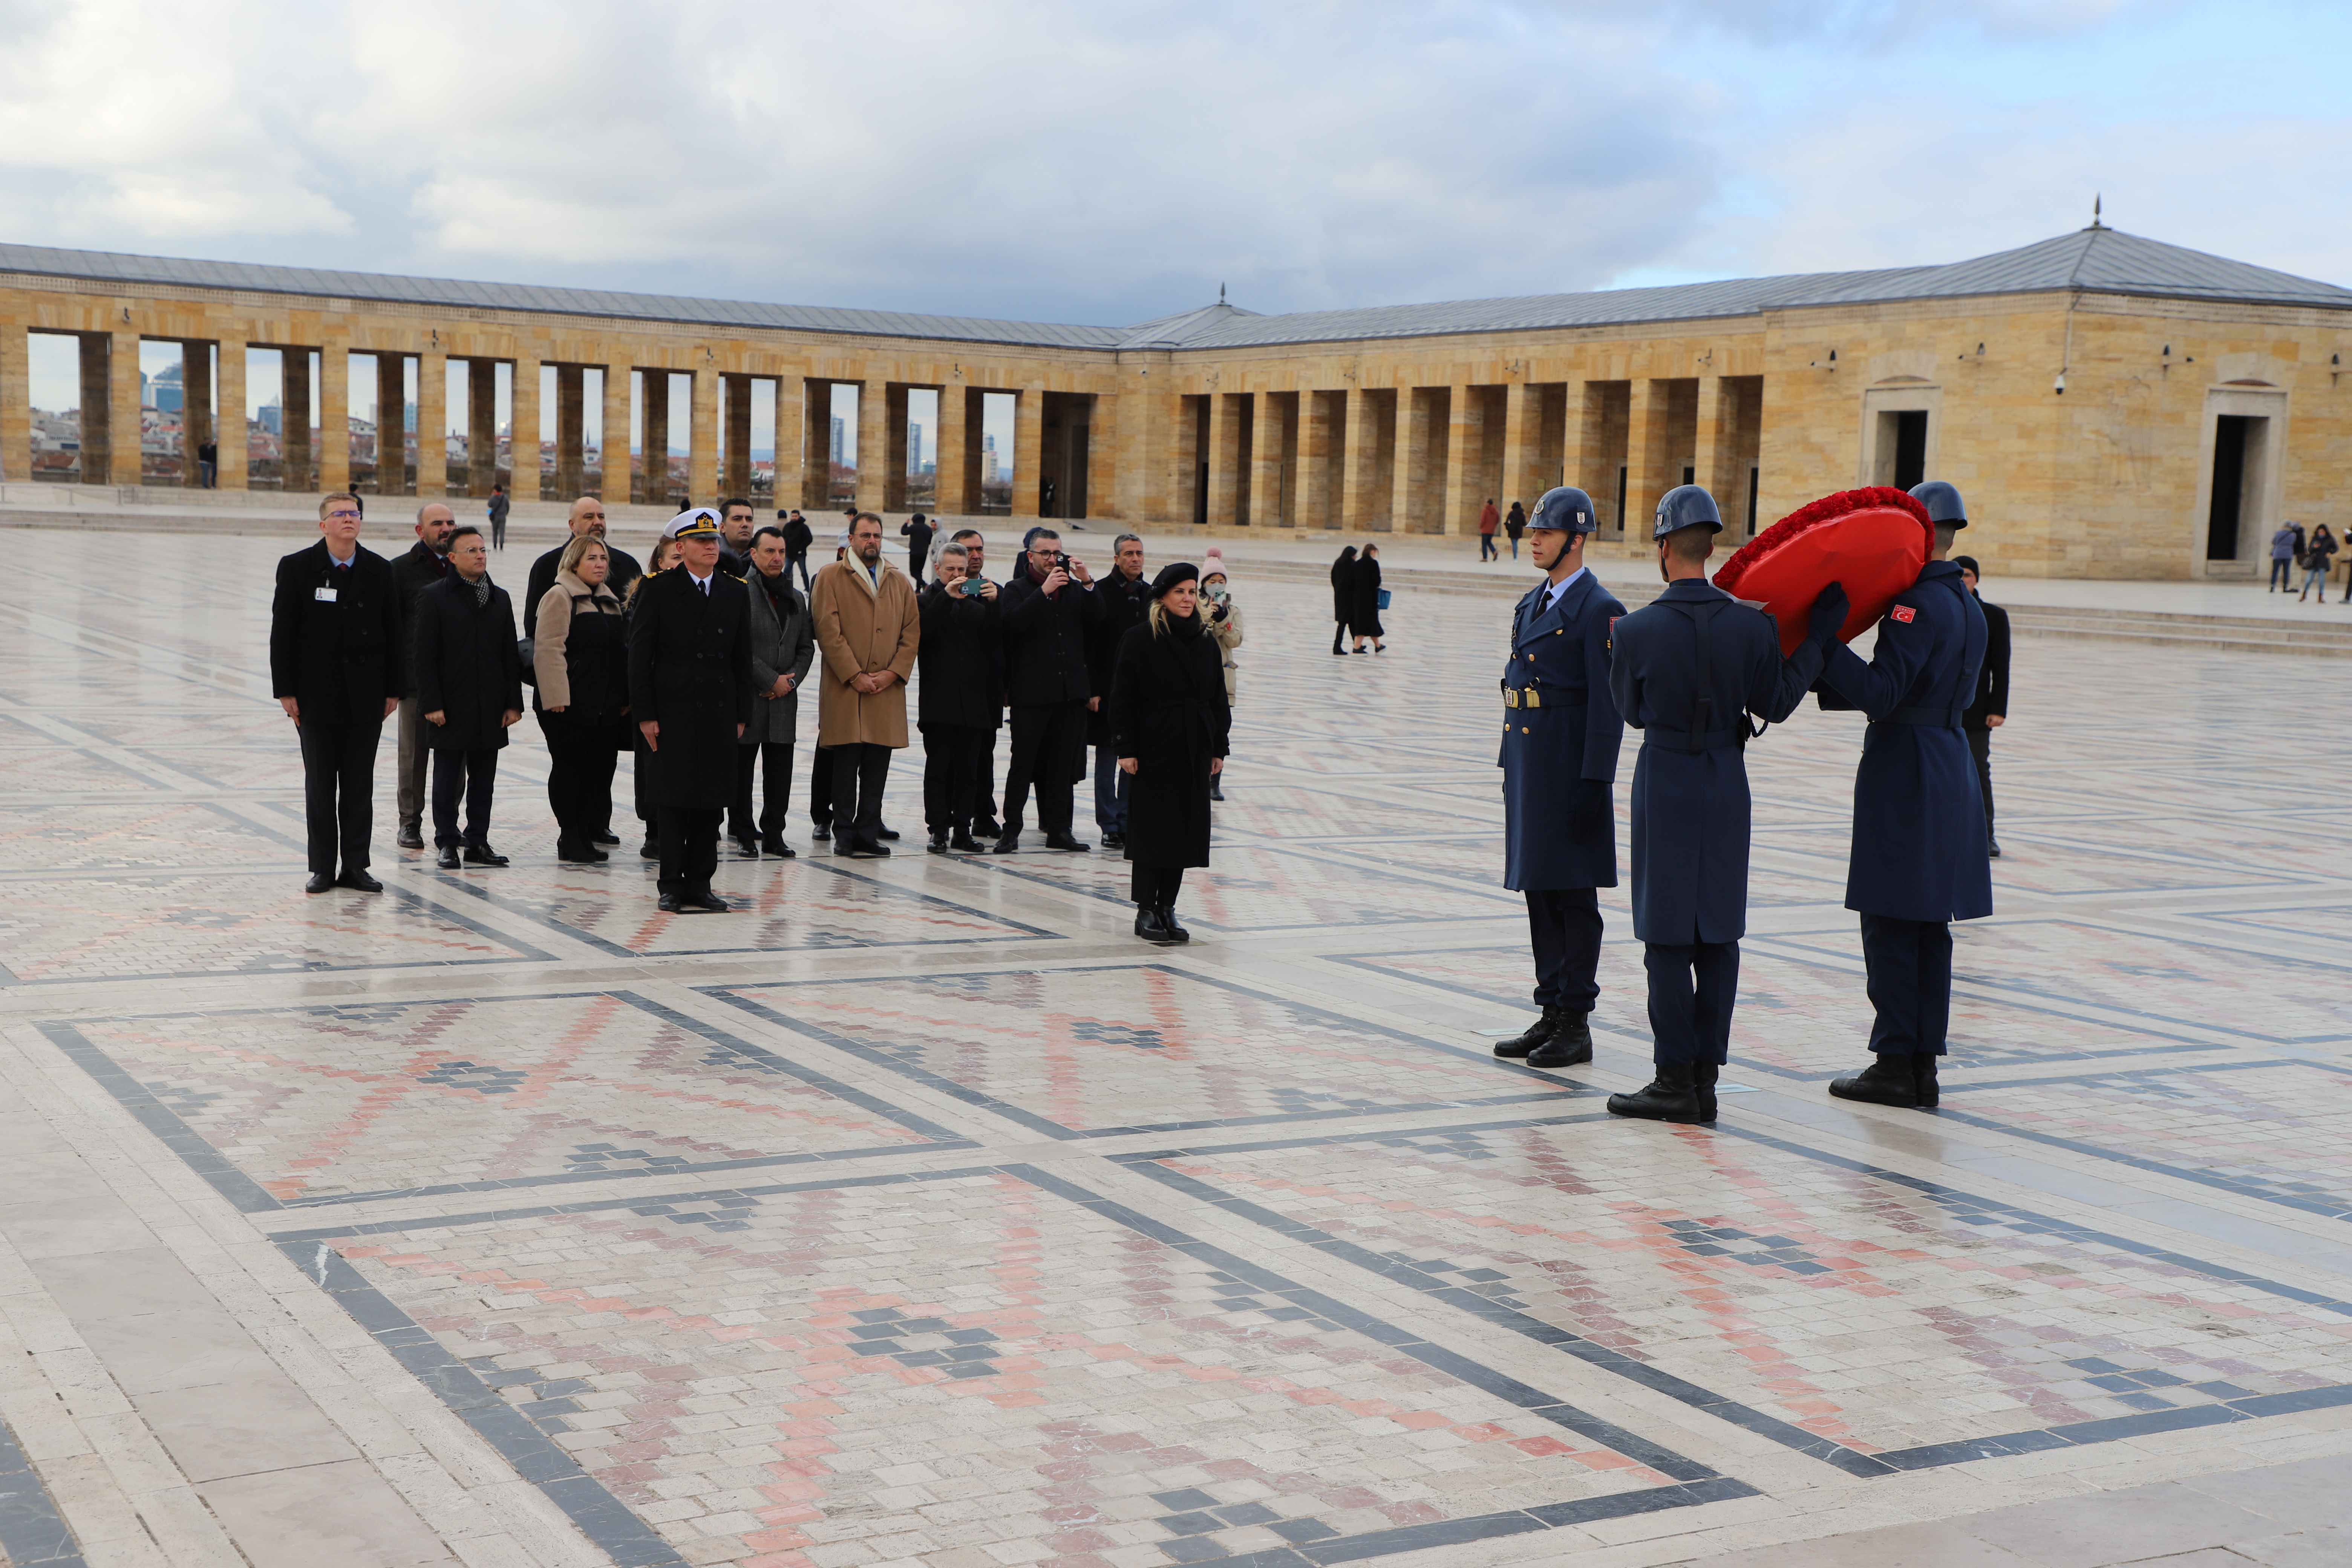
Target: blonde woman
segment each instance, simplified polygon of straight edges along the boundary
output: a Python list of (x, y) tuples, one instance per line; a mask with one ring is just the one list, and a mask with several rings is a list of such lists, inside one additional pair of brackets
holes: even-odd
[(610, 586), (611, 553), (599, 536), (586, 534), (573, 537), (562, 552), (553, 583), (536, 606), (533, 658), (538, 720), (550, 749), (548, 795), (559, 826), (558, 859), (590, 865), (609, 859), (594, 840), (611, 811), (611, 784), (618, 752), (628, 744), (627, 668), (622, 603)]
[(1190, 941), (1173, 912), (1185, 868), (1209, 865), (1211, 831), (1210, 789), (1228, 751), (1230, 714), (1219, 647), (1198, 608), (1198, 569), (1181, 563), (1165, 567), (1156, 577), (1145, 622), (1129, 629), (1122, 638), (1110, 696), (1112, 741), (1120, 768), (1131, 777), (1124, 854), (1131, 866), (1131, 895), (1138, 907), (1134, 934), (1158, 945)]

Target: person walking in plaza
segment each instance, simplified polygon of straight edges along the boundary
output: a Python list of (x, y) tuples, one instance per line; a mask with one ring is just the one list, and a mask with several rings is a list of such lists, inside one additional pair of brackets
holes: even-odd
[[(432, 802), (439, 868), (457, 870), (462, 863), (491, 868), (509, 864), (492, 847), (488, 837), (499, 752), (508, 742), (507, 731), (520, 720), (523, 706), (516, 621), (510, 599), (488, 575), (488, 549), (478, 528), (460, 524), (451, 535), (452, 574), (419, 596), (415, 658), (415, 687), (435, 759)], [(462, 834), (459, 824), (460, 795), (465, 809)]]
[(1027, 574), (1005, 587), (1003, 618), (1013, 749), (1004, 788), (1003, 828), (993, 853), (1017, 853), (1024, 810), (1033, 787), (1048, 848), (1084, 852), (1089, 847), (1073, 837), (1075, 783), (1083, 771), (1091, 686), (1087, 636), (1103, 616), (1105, 599), (1095, 592), (1085, 563), (1062, 552), (1059, 533), (1043, 527), (1033, 531), (1026, 559)]
[[(429, 502), (419, 508), (412, 547), (392, 562), (392, 574), (400, 606), (404, 649), (415, 647), (415, 605), (422, 594), (451, 573), (447, 555), (450, 536), (457, 524), (453, 510), (444, 503)], [(427, 798), (427, 776), (431, 750), (423, 732), (424, 721), (411, 684), (398, 709), (395, 796), (398, 817), (396, 843), (403, 849), (423, 849), (422, 822)]]
[(800, 510), (794, 508), (782, 523), (787, 574), (797, 571), (803, 593), (810, 590), (811, 577), (808, 566), (808, 554), (814, 540), (813, 531)]
[(1515, 500), (1504, 520), (1504, 528), (1509, 541), (1512, 559), (1517, 562), (1519, 552), (1519, 542), (1527, 526), (1527, 518), (1521, 502)]
[(2011, 647), (2010, 617), (2005, 608), (1981, 598), (1979, 568), (1974, 557), (1956, 554), (1951, 561), (1960, 569), (1962, 582), (1975, 599), (1987, 623), (1987, 643), (1975, 698), (1963, 717), (1963, 730), (1975, 763), (1983, 806), (1989, 857), (1998, 858), (2001, 853), (1995, 830), (1995, 806), (1990, 770), (1990, 733), (2004, 724), (2009, 690)]
[(1478, 520), (1478, 531), (1480, 539), (1480, 563), (1499, 559), (1495, 540), (1501, 518), (1491, 497), (1484, 502)]
[(563, 548), (556, 578), (533, 609), (538, 630), (531, 640), (537, 719), (549, 751), (548, 795), (558, 826), (557, 859), (592, 865), (610, 858), (599, 841), (610, 820), (612, 783), (618, 754), (629, 745), (626, 647), (622, 600), (611, 586), (612, 551), (597, 534), (576, 534)]
[(2284, 592), (2293, 586), (2292, 574), (2295, 559), (2301, 549), (2300, 531), (2293, 523), (2284, 521), (2272, 536), (2270, 549), (2272, 562), (2269, 592)]
[(929, 575), (928, 569), (931, 542), (937, 531), (923, 513), (916, 512), (901, 526), (900, 532), (908, 541), (908, 560), (907, 574), (910, 581), (919, 584), (926, 581)]
[(1624, 726), (1607, 693), (1612, 625), (1625, 610), (1584, 565), (1584, 541), (1597, 527), (1597, 512), (1585, 491), (1562, 486), (1541, 496), (1530, 524), (1530, 557), (1547, 577), (1519, 601), (1514, 612), (1502, 687), (1504, 725), (1500, 752), (1506, 815), (1505, 887), (1522, 893), (1528, 910), (1539, 1016), (1526, 1031), (1494, 1046), (1494, 1055), (1551, 1069), (1590, 1063), (1593, 1052), (1588, 1020), (1599, 994), (1597, 966), (1604, 930), (1596, 889), (1617, 886), (1612, 789)]
[(1366, 543), (1351, 574), (1351, 605), (1349, 626), (1355, 640), (1351, 652), (1358, 654), (1365, 652), (1364, 639), (1370, 637), (1373, 654), (1385, 653), (1381, 639), (1385, 633), (1380, 616), (1382, 577), (1376, 544)]
[(2314, 530), (2303, 558), (2305, 575), (2303, 592), (2297, 596), (2300, 603), (2315, 589), (2321, 605), (2325, 605), (2325, 587), (2338, 545), (2326, 525), (2321, 522)]
[(528, 574), (523, 611), (523, 637), (534, 637), (538, 610), (549, 589), (553, 586), (571, 542), (583, 536), (605, 541), (609, 570), (604, 584), (616, 597), (625, 600), (643, 570), (635, 558), (608, 542), (606, 510), (601, 499), (584, 495), (572, 502), (568, 520), (571, 539), (535, 558)]
[(1727, 1063), (1748, 900), (1751, 800), (1744, 757), (1752, 716), (1771, 724), (1788, 717), (1806, 697), (1839, 623), (1816, 627), (1784, 662), (1777, 623), (1706, 582), (1706, 563), (1723, 522), (1710, 493), (1688, 484), (1661, 497), (1652, 530), (1664, 590), (1655, 600), (1616, 622), (1609, 652), (1611, 704), (1625, 723), (1643, 732), (1629, 796), (1632, 822), (1630, 894), (1634, 937), (1643, 942), (1654, 1058), (1654, 1081), (1634, 1094), (1611, 1094), (1605, 1108), (1614, 1115), (1681, 1123), (1714, 1123), (1719, 1068)]
[(487, 507), (487, 512), (491, 530), (491, 546), (502, 551), (510, 507), (505, 482), (494, 482), (493, 491)]
[[(1979, 832), (1983, 820), (1975, 772), (1961, 733), (1962, 717), (1975, 697), (1988, 637), (1985, 617), (1948, 556), (1957, 531), (1968, 525), (1960, 492), (1947, 482), (1927, 480), (1911, 492), (1927, 510), (1936, 540), (1928, 562), (1880, 621), (1870, 664), (1832, 637), (1819, 678), (1825, 707), (1860, 709), (1870, 722), (1855, 777), (1846, 907), (1859, 914), (1869, 999), (1874, 1010), (1870, 1067), (1832, 1081), (1829, 1092), (1838, 1098), (1899, 1107), (1933, 1108), (1938, 1101), (1937, 1059), (1947, 1053), (1953, 921), (1992, 913), (1989, 859)], [(1813, 608), (1814, 624), (1845, 617), (1845, 595), (1832, 583)]]
[[(1003, 832), (997, 812), (994, 762), (997, 742), (1003, 721), (1005, 703), (1000, 604), (995, 663), (993, 716), (981, 738), (975, 766), (972, 829), (975, 838), (992, 842)], [(964, 529), (952, 535), (952, 541), (965, 547), (965, 577), (971, 580), (987, 581), (985, 538), (976, 530)], [(1025, 563), (1025, 556), (1016, 557), (1016, 563)]]
[(1346, 658), (1348, 650), (1342, 647), (1354, 609), (1354, 575), (1358, 556), (1357, 547), (1351, 545), (1344, 548), (1330, 568), (1329, 576), (1333, 593), (1335, 633), (1331, 654)]
[(215, 440), (208, 438), (197, 446), (201, 487), (207, 489), (216, 488), (218, 447)]
[[(1200, 595), (1203, 602), (1202, 613), (1211, 635), (1218, 645), (1228, 707), (1237, 699), (1237, 668), (1233, 650), (1244, 641), (1242, 616), (1229, 590), (1229, 577), (1219, 548), (1212, 544), (1204, 552)], [(1211, 776), (1209, 792), (1212, 801), (1223, 801), (1222, 781), (1226, 770), (1222, 767)]]
[[(659, 860), (658, 815), (650, 793), (651, 754), (645, 736), (634, 722), (626, 726), (633, 762), (633, 810), (644, 827), (639, 856), (646, 860)], [(642, 590), (656, 574), (677, 567), (680, 550), (676, 541), (666, 537), (658, 538), (649, 554), (646, 572), (623, 591), (625, 644)]]
[(929, 853), (978, 853), (982, 848), (971, 831), (981, 782), (982, 743), (1001, 723), (1003, 685), (1003, 639), (999, 616), (1000, 589), (971, 571), (969, 549), (952, 541), (940, 549), (936, 576), (918, 595), (921, 629), (919, 655), (919, 725), (925, 751), (924, 803)]
[[(789, 819), (799, 689), (805, 681), (816, 650), (808, 602), (793, 588), (785, 565), (786, 549), (782, 531), (772, 526), (761, 528), (753, 538), (746, 584), (750, 591), (750, 660), (755, 700), (737, 749), (738, 773), (729, 830), (744, 856), (795, 857), (784, 836)], [(761, 775), (761, 806), (754, 816), (752, 786), (755, 766)]]
[(664, 533), (678, 545), (678, 564), (650, 578), (634, 598), (629, 632), (629, 699), (633, 721), (647, 744), (648, 791), (659, 828), (658, 909), (680, 914), (689, 907), (723, 913), (731, 907), (711, 888), (721, 816), (735, 794), (738, 743), (749, 723), (753, 699), (749, 633), (749, 589), (719, 571), (719, 518), (710, 508), (696, 508), (674, 516)]
[(846, 557), (818, 574), (812, 596), (816, 647), (824, 665), (820, 688), (820, 743), (829, 750), (833, 769), (833, 839), (835, 853), (862, 859), (888, 855), (882, 838), (882, 800), (891, 752), (907, 746), (906, 682), (913, 673), (920, 640), (920, 618), (913, 584), (883, 559), (881, 518), (863, 511), (856, 517)]
[(721, 551), (719, 566), (725, 574), (747, 581), (752, 568), (751, 558), (757, 513), (748, 500), (738, 497), (722, 500), (719, 507), (721, 517)]
[(373, 767), (383, 723), (394, 714), (411, 678), (401, 608), (389, 562), (357, 543), (362, 515), (356, 496), (334, 492), (320, 500), (320, 542), (280, 559), (276, 569), (269, 641), (272, 691), (296, 731), (304, 767), (309, 894), (339, 885), (364, 892), (380, 892), (382, 884), (370, 875)]
[(1130, 864), (1130, 892), (1137, 908), (1134, 933), (1160, 946), (1191, 940), (1174, 913), (1185, 869), (1210, 864), (1212, 825), (1209, 791), (1229, 749), (1230, 714), (1221, 656), (1198, 607), (1198, 573), (1191, 563), (1165, 566), (1152, 582), (1147, 617), (1125, 634), (1118, 657), (1110, 705), (1118, 766), (1132, 781), (1124, 855)]
[(1095, 818), (1104, 847), (1118, 847), (1123, 839), (1129, 780), (1117, 764), (1106, 707), (1118, 654), (1127, 632), (1143, 622), (1150, 599), (1152, 584), (1143, 576), (1144, 546), (1138, 535), (1122, 532), (1114, 541), (1114, 568), (1097, 582), (1093, 591), (1103, 601), (1100, 619), (1087, 631), (1090, 690), (1087, 738), (1094, 752)]

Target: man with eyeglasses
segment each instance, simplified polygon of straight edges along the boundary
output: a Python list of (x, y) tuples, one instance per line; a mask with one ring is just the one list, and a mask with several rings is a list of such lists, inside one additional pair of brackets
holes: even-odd
[(369, 874), (373, 766), (383, 725), (396, 709), (409, 681), (401, 606), (388, 562), (356, 542), (362, 523), (361, 503), (353, 494), (325, 495), (320, 504), (320, 542), (282, 558), (277, 569), (269, 646), (273, 693), (296, 730), (304, 764), (310, 894), (322, 893), (338, 885), (364, 892), (381, 892), (383, 884)]

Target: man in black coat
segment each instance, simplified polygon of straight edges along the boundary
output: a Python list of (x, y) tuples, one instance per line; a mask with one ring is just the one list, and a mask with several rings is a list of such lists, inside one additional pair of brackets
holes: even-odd
[(1129, 776), (1118, 767), (1118, 754), (1112, 742), (1108, 706), (1118, 660), (1127, 631), (1145, 621), (1151, 599), (1152, 583), (1142, 575), (1144, 547), (1139, 536), (1121, 532), (1114, 542), (1114, 570), (1097, 584), (1093, 592), (1104, 601), (1101, 620), (1090, 633), (1089, 660), (1091, 687), (1087, 740), (1094, 749), (1095, 816), (1105, 848), (1122, 847), (1127, 826), (1127, 805), (1132, 787)]
[[(572, 503), (568, 524), (572, 536), (591, 535), (605, 541), (610, 567), (605, 585), (625, 602), (630, 584), (643, 574), (640, 563), (626, 552), (612, 546), (606, 537), (606, 512), (603, 502), (595, 497), (580, 497)], [(556, 580), (565, 545), (559, 545), (536, 559), (530, 569), (521, 615), (524, 637), (535, 637), (538, 605)], [(598, 842), (617, 843), (617, 838), (601, 835)]]
[(924, 514), (918, 512), (901, 526), (902, 536), (907, 537), (908, 556), (908, 574), (919, 589), (926, 581), (927, 574), (925, 570), (932, 540), (937, 531)]
[(649, 748), (648, 795), (656, 806), (660, 845), (659, 909), (679, 913), (689, 904), (719, 913), (730, 907), (710, 889), (721, 816), (735, 793), (738, 743), (749, 721), (753, 693), (750, 652), (748, 589), (719, 570), (719, 515), (709, 508), (680, 512), (664, 531), (680, 543), (680, 563), (646, 582), (635, 599), (630, 619), (630, 709)]
[[(455, 870), (463, 863), (498, 868), (509, 862), (490, 847), (488, 835), (499, 750), (507, 744), (507, 730), (519, 721), (523, 709), (519, 654), (511, 601), (487, 575), (488, 549), (478, 528), (462, 524), (451, 533), (451, 574), (419, 597), (415, 657), (417, 698), (435, 759), (432, 796), (439, 868)], [(461, 791), (466, 804), (463, 833), (458, 828), (458, 805)]]
[(491, 542), (493, 547), (502, 550), (510, 507), (510, 502), (505, 482), (494, 482), (493, 492), (487, 506), (487, 514), (491, 525)]
[[(444, 503), (427, 502), (418, 510), (414, 545), (390, 563), (404, 626), (404, 647), (414, 650), (417, 600), (424, 592), (449, 575), (448, 548), (456, 521), (453, 510)], [(430, 748), (423, 732), (424, 721), (413, 691), (413, 670), (407, 682), (411, 691), (401, 699), (397, 729), (396, 801), (398, 814), (397, 846), (404, 849), (423, 849), (421, 825), (425, 804)]]
[(781, 510), (778, 514), (785, 547), (785, 569), (788, 575), (796, 570), (800, 578), (802, 593), (805, 594), (811, 587), (811, 576), (808, 566), (808, 555), (814, 541), (813, 531), (798, 509), (793, 509), (788, 516)]
[(1102, 618), (1103, 601), (1083, 563), (1062, 554), (1059, 535), (1041, 528), (1033, 533), (1026, 564), (1034, 580), (1017, 578), (1004, 590), (1007, 680), (1012, 713), (1012, 754), (1005, 787), (1003, 830), (993, 851), (1004, 855), (1018, 851), (1023, 813), (1033, 784), (1036, 791), (1039, 820), (1049, 848), (1080, 852), (1089, 847), (1073, 837), (1074, 786), (1082, 766), (1092, 685), (1087, 658), (1087, 636)]
[[(971, 825), (974, 837), (993, 841), (1003, 831), (997, 816), (994, 757), (1005, 708), (1003, 653), (1000, 604), (997, 641), (993, 655), (994, 705), (989, 726), (981, 735), (974, 764), (974, 790)], [(987, 581), (985, 538), (976, 530), (963, 529), (951, 535), (951, 542), (965, 547), (964, 574), (969, 580)], [(1026, 556), (1015, 556), (1016, 564), (1025, 565)]]
[(937, 577), (918, 595), (922, 634), (918, 651), (919, 727), (925, 749), (924, 801), (929, 853), (980, 852), (981, 847), (971, 835), (982, 741), (992, 736), (1001, 720), (1003, 669), (998, 586), (977, 578), (973, 593), (967, 595), (970, 552), (962, 543), (951, 542), (940, 551)]
[(1962, 727), (1977, 769), (1982, 797), (1990, 858), (2000, 858), (2000, 850), (1994, 830), (1995, 807), (1990, 771), (1990, 731), (2005, 723), (2011, 650), (2011, 622), (2005, 608), (1981, 599), (1979, 565), (1972, 556), (1956, 555), (1951, 559), (1961, 570), (1963, 584), (1977, 599), (1987, 624), (1987, 643), (1976, 699), (1963, 716)]
[(337, 885), (373, 893), (382, 884), (369, 875), (373, 770), (382, 726), (407, 689), (408, 665), (397, 594), (388, 562), (356, 542), (362, 517), (357, 497), (341, 492), (320, 499), (320, 542), (282, 558), (277, 569), (269, 647), (273, 691), (295, 725), (304, 763), (309, 875), (306, 891), (316, 894)]

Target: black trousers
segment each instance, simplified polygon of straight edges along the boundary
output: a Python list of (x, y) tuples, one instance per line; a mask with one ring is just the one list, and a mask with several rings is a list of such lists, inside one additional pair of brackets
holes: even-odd
[(1036, 793), (1038, 825), (1049, 834), (1070, 834), (1074, 820), (1075, 781), (1082, 774), (1088, 713), (1085, 699), (1047, 705), (1014, 705), (1012, 709), (1012, 754), (1006, 780), (1003, 826), (1006, 833), (1019, 830), (1033, 784)]
[(1591, 1012), (1598, 997), (1597, 969), (1603, 928), (1595, 889), (1531, 889), (1525, 891), (1538, 983), (1532, 995), (1537, 1004), (1575, 1013)]
[(660, 853), (656, 890), (662, 894), (693, 895), (709, 891), (717, 863), (717, 837), (723, 812), (717, 807), (656, 805)]
[(643, 823), (646, 838), (651, 841), (658, 838), (658, 815), (649, 793), (650, 754), (642, 731), (633, 720), (629, 724), (629, 736), (633, 757), (633, 799), (635, 814)]
[(1139, 907), (1164, 909), (1172, 908), (1181, 891), (1184, 872), (1184, 868), (1152, 867), (1138, 863), (1131, 866), (1130, 879), (1131, 897)]
[(833, 819), (834, 773), (831, 748), (819, 746), (814, 749), (809, 791), (808, 808), (813, 826), (828, 827)]
[(1971, 728), (1964, 731), (1978, 773), (1989, 844), (1995, 837), (1994, 826), (1995, 810), (1990, 767), (1990, 730), (1987, 728)]
[(1946, 1055), (1950, 1004), (1952, 940), (1948, 922), (1920, 921), (1864, 913), (1860, 918), (1868, 995), (1876, 1015), (1869, 1044), (1872, 1052)]
[[(436, 748), (433, 753), (432, 805), (436, 847), (487, 843), (499, 752), (497, 748), (460, 749)], [(464, 830), (460, 835), (458, 814), (461, 795), (465, 808)]]
[(998, 821), (994, 761), (1001, 726), (992, 726), (982, 732), (976, 763), (973, 807), (973, 822), (978, 823)]
[(925, 754), (923, 784), (925, 823), (929, 832), (969, 832), (973, 819), (975, 795), (978, 792), (982, 742), (993, 731), (975, 726), (934, 723), (920, 725)]
[(796, 552), (787, 552), (785, 574), (787, 580), (794, 570), (798, 570), (803, 592), (809, 591), (811, 584), (808, 565), (808, 552), (804, 551)]
[(559, 828), (559, 847), (587, 847), (607, 827), (612, 809), (612, 783), (616, 768), (618, 749), (626, 741), (618, 725), (599, 725), (567, 721), (564, 716), (541, 713), (538, 720), (549, 751), (548, 798)]
[[(736, 795), (728, 823), (728, 835), (739, 840), (751, 837), (780, 841), (787, 826), (794, 761), (793, 747), (788, 743), (761, 742), (737, 745)], [(763, 773), (760, 809), (754, 816), (752, 789), (755, 766)]]
[(1739, 963), (1738, 942), (1682, 944), (1644, 944), (1648, 984), (1648, 1015), (1654, 1037), (1654, 1061), (1659, 1064), (1683, 1062), (1725, 1064), (1728, 1059), (1728, 1037), (1736, 996)]
[(828, 749), (833, 766), (834, 842), (837, 850), (853, 838), (871, 844), (879, 843), (882, 799), (892, 749), (877, 743), (853, 742)]
[(308, 862), (310, 872), (333, 878), (338, 871), (338, 851), (342, 870), (365, 869), (370, 864), (373, 765), (383, 726), (382, 721), (338, 725), (306, 719), (298, 725), (298, 738), (304, 766)]

